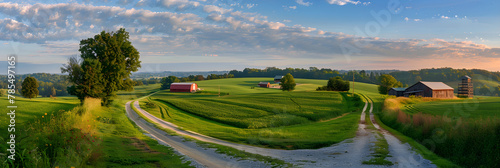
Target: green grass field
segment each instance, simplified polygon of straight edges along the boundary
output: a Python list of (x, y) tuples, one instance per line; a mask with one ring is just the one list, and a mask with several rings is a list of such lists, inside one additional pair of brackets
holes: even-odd
[[(333, 144), (354, 136), (359, 118), (360, 108), (363, 104), (359, 99), (356, 104), (350, 94), (335, 92), (319, 92), (314, 90), (319, 86), (327, 84), (326, 80), (295, 79), (298, 84), (296, 92), (284, 92), (278, 89), (270, 88), (260, 88), (255, 85), (261, 81), (271, 81), (273, 78), (237, 78), (235, 79), (226, 79), (202, 81), (197, 82), (198, 86), (203, 89), (203, 93), (171, 93), (167, 91), (162, 91), (150, 97), (154, 103), (162, 107), (161, 112), (159, 107), (146, 107), (146, 99), (140, 102), (141, 107), (156, 116), (180, 126), (185, 129), (190, 130), (214, 137), (234, 142), (276, 148), (292, 149), (305, 148), (317, 148)], [(229, 95), (217, 96), (219, 86), (222, 92)], [(334, 120), (329, 120), (336, 117), (342, 117)]]
[(472, 99), (464, 99), (442, 100), (426, 102), (417, 102), (413, 104), (409, 104), (405, 105), (402, 109), (403, 111), (408, 113), (413, 114), (421, 112), (425, 114), (437, 115), (446, 116), (450, 118), (476, 119), (499, 118), (500, 116), (500, 109), (499, 107), (500, 97), (476, 97)]
[[(23, 162), (18, 158), (16, 164), (20, 167), (125, 167), (190, 167), (189, 163), (183, 163), (182, 157), (175, 154), (171, 148), (161, 145), (156, 141), (144, 135), (126, 116), (124, 105), (126, 101), (149, 94), (159, 88), (159, 84), (154, 85), (142, 86), (135, 87), (135, 92), (119, 92), (118, 97), (110, 107), (100, 107), (100, 101), (94, 101), (93, 105), (86, 104), (79, 106), (80, 102), (76, 97), (41, 98), (27, 99), (16, 97), (16, 103), (18, 107), (16, 113), (16, 145), (17, 155), (22, 156)], [(7, 139), (7, 115), (1, 115), (0, 131), (2, 136), (0, 140), (5, 143)], [(4, 154), (7, 148), (6, 144), (2, 142), (0, 156), (0, 167), (7, 167)], [(0, 98), (0, 106), (7, 106), (8, 102), (6, 98)], [(87, 111), (80, 115), (78, 111)], [(6, 109), (1, 112), (7, 113)], [(31, 151), (28, 155), (27, 151)]]

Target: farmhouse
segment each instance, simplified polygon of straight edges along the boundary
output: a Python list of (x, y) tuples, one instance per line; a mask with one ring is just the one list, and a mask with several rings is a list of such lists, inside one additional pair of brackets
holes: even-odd
[(170, 86), (170, 92), (195, 92), (198, 88), (197, 84), (195, 83), (172, 83)]
[(388, 95), (392, 95), (398, 97), (404, 96), (404, 93), (407, 88), (392, 88), (388, 91)]
[(258, 85), (261, 87), (269, 88), (270, 87), (270, 83), (268, 82), (260, 82)]
[(278, 75), (277, 74), (274, 78), (274, 82), (277, 83), (279, 83), (284, 76)]
[(447, 85), (442, 82), (428, 82), (420, 81), (415, 84), (409, 87), (405, 90), (404, 95), (405, 97), (414, 96), (426, 97), (439, 98), (453, 98), (454, 96), (454, 89), (451, 87)]

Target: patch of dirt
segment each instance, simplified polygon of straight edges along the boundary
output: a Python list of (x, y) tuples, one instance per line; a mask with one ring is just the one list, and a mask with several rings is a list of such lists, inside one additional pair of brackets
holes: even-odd
[(132, 141), (132, 143), (128, 145), (131, 145), (145, 153), (158, 154), (163, 154), (160, 152), (156, 151), (152, 149), (151, 149), (149, 145), (143, 141), (135, 137), (126, 137)]

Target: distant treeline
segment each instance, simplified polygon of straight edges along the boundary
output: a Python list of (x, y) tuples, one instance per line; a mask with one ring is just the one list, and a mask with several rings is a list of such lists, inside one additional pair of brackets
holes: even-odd
[[(341, 77), (342, 79), (352, 81), (354, 76), (355, 81), (360, 82), (376, 84), (380, 84), (379, 79), (381, 75), (388, 74), (393, 76), (405, 86), (411, 85), (419, 81), (427, 81), (446, 82), (459, 81), (462, 76), (468, 75), (473, 79), (475, 90), (475, 94), (484, 95), (498, 95), (500, 92), (499, 86), (492, 86), (496, 83), (500, 82), (500, 72), (494, 72), (477, 69), (464, 69), (442, 68), (423, 69), (419, 70), (403, 71), (388, 70), (380, 71), (363, 70), (347, 71), (341, 71), (324, 68), (320, 69), (315, 67), (310, 67), (309, 69), (299, 68), (288, 68), (282, 69), (274, 67), (269, 67), (264, 69), (246, 68), (243, 71), (233, 70), (228, 73), (233, 74), (235, 78), (248, 77), (272, 77), (285, 74), (290, 73), (296, 78), (319, 79), (329, 79), (333, 77)], [(488, 86), (478, 79), (489, 81), (493, 81), (495, 83), (488, 83)]]
[(396, 71), (394, 70), (368, 71), (364, 70), (358, 71), (341, 71), (324, 68), (320, 69), (316, 67), (310, 67), (309, 69), (299, 68), (288, 68), (282, 69), (274, 67), (269, 67), (264, 69), (246, 68), (242, 71), (234, 70), (230, 71), (229, 74), (233, 74), (235, 78), (248, 77), (273, 77), (277, 75), (282, 75), (290, 73), (296, 78), (317, 79), (327, 79), (335, 77), (341, 77), (342, 79), (352, 81), (354, 76), (355, 81), (367, 83), (378, 84), (378, 78), (383, 74), (384, 74)]
[[(56, 96), (65, 96), (69, 95), (67, 91), (67, 87), (69, 86), (69, 83), (66, 78), (66, 75), (53, 74), (45, 73), (36, 73), (32, 74), (28, 74), (16, 75), (16, 92), (20, 94), (21, 88), (22, 80), (29, 76), (33, 77), (37, 79), (39, 85), (38, 89), (39, 91), (39, 95), (43, 97)], [(6, 75), (0, 75), (0, 86), (3, 90), (8, 88), (7, 77)]]
[(160, 78), (169, 76), (186, 77), (192, 76), (196, 75), (196, 76), (200, 75), (203, 76), (207, 76), (213, 74), (219, 75), (226, 74), (229, 72), (227, 71), (218, 71), (192, 72), (176, 72), (168, 71), (164, 71), (162, 72), (143, 72), (133, 73), (131, 76), (132, 79), (137, 79), (135, 80), (144, 79), (148, 79), (154, 77), (160, 77)]
[[(186, 77), (179, 77), (181, 78), (171, 75), (172, 76), (163, 77), (166, 78), (171, 77), (175, 77), (175, 80), (172, 82), (186, 82), (199, 81), (215, 79), (234, 78), (234, 75), (225, 73), (223, 74), (213, 74), (207, 75), (207, 77), (202, 76), (204, 75), (190, 75)], [(136, 86), (152, 84), (161, 83), (162, 78), (161, 78), (156, 77), (147, 79), (139, 80), (134, 80)], [(169, 83), (173, 83), (171, 82), (166, 82)]]

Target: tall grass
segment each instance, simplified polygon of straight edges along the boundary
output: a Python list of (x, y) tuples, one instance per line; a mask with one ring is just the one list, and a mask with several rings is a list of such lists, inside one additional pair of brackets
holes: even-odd
[(380, 119), (385, 124), (408, 136), (413, 138), (429, 149), (437, 154), (465, 167), (500, 167), (500, 121), (498, 118), (476, 119), (450, 118), (444, 115), (436, 115), (424, 114), (420, 112), (413, 114), (409, 114), (402, 111), (398, 108), (404, 105), (414, 103), (421, 100), (402, 98), (387, 98), (384, 103), (384, 112), (380, 114)]
[(101, 139), (97, 133), (96, 127), (96, 123), (92, 118), (92, 112), (100, 108), (100, 99), (85, 99), (84, 105), (76, 107), (69, 111), (61, 110), (54, 114), (49, 114), (45, 113), (37, 117), (33, 122), (20, 127), (18, 142), (16, 147), (17, 155), (15, 161), (7, 160), (2, 167), (81, 167), (90, 156), (93, 150), (100, 145)]

